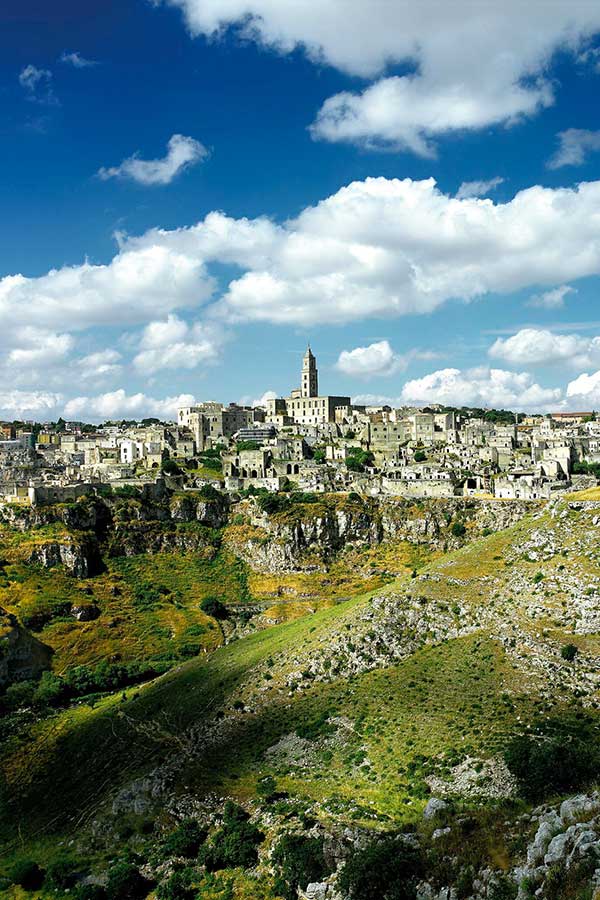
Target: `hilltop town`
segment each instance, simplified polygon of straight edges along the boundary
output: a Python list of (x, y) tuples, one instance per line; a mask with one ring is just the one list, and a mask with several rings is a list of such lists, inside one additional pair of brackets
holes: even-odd
[(354, 491), (371, 496), (386, 495), (419, 498), (471, 497), (530, 500), (549, 499), (556, 491), (592, 487), (600, 462), (600, 423), (594, 412), (552, 412), (542, 415), (518, 415), (504, 410), (458, 409), (435, 405), (418, 408), (355, 404), (350, 397), (319, 394), (317, 359), (308, 347), (302, 362), (301, 387), (291, 391), (289, 397), (267, 399), (263, 405), (248, 406), (210, 401), (179, 409), (177, 424), (148, 419), (95, 426), (60, 420), (55, 424), (7, 423), (0, 425), (0, 500), (36, 505), (71, 500), (100, 485), (122, 486), (148, 484), (166, 476), (179, 487), (197, 488), (211, 482), (230, 492), (258, 489), (273, 491), (292, 489), (316, 492)]

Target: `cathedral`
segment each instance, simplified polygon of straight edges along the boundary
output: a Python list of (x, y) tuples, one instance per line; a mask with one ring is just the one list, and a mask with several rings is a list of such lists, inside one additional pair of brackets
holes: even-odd
[(347, 416), (351, 405), (351, 397), (346, 397), (325, 395), (319, 397), (317, 361), (309, 346), (303, 358), (301, 376), (301, 386), (291, 392), (290, 396), (286, 398), (277, 398), (267, 401), (267, 421), (280, 425), (292, 424), (311, 425), (321, 425), (342, 420)]

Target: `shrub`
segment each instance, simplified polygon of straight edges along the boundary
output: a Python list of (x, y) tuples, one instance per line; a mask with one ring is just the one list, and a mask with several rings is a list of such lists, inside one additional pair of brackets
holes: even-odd
[(578, 652), (578, 648), (572, 644), (566, 644), (561, 649), (561, 657), (565, 660), (570, 662), (574, 660)]
[(544, 576), (542, 572), (537, 572), (534, 577), (532, 581), (536, 584), (540, 583), (543, 580)]
[(212, 596), (210, 596), (203, 599), (200, 604), (200, 609), (207, 615), (219, 620), (224, 620), (229, 617), (229, 613), (225, 605), (219, 600)]
[(338, 887), (342, 894), (353, 900), (413, 900), (416, 895), (416, 883), (423, 869), (423, 863), (418, 851), (405, 845), (399, 838), (386, 838), (357, 852), (347, 860), (338, 878)]
[(175, 870), (165, 881), (160, 884), (156, 891), (156, 897), (160, 900), (192, 900), (196, 896), (197, 892), (193, 885), (195, 874), (192, 868), (181, 868)]
[(109, 869), (106, 890), (108, 900), (143, 900), (149, 892), (150, 884), (142, 875), (136, 865), (127, 861), (119, 861)]
[(461, 522), (457, 521), (452, 524), (451, 528), (451, 532), (453, 536), (457, 537), (461, 537), (465, 535), (466, 531), (466, 526)]
[(168, 835), (164, 842), (161, 855), (165, 858), (170, 857), (175, 857), (192, 858), (196, 857), (200, 847), (206, 839), (207, 835), (206, 830), (202, 828), (196, 820), (192, 819), (186, 819)]
[(78, 863), (74, 858), (67, 856), (60, 856), (48, 865), (46, 872), (46, 884), (51, 888), (57, 890), (65, 890), (69, 889), (75, 885), (77, 878)]
[(544, 732), (532, 733), (515, 737), (506, 748), (504, 756), (509, 769), (518, 780), (523, 794), (527, 798), (535, 800), (549, 794), (566, 792), (578, 788), (595, 779), (600, 771), (600, 753), (597, 734), (583, 722), (567, 724), (549, 723)]
[(357, 492), (353, 491), (349, 493), (348, 498), (351, 501), (358, 502), (362, 501), (360, 496)]
[(181, 470), (175, 461), (171, 459), (165, 459), (162, 463), (162, 471), (166, 474), (172, 476), (176, 476), (181, 474)]
[(43, 672), (32, 699), (35, 705), (40, 707), (57, 706), (66, 698), (67, 689), (64, 680), (48, 671)]
[(221, 499), (223, 495), (213, 486), (209, 484), (205, 484), (200, 488), (198, 493), (203, 500), (216, 500)]
[(264, 838), (262, 832), (248, 821), (249, 816), (243, 809), (231, 801), (227, 801), (225, 805), (222, 825), (212, 837), (210, 844), (205, 844), (200, 850), (198, 858), (199, 862), (205, 865), (208, 871), (216, 871), (226, 868), (233, 868), (237, 867), (248, 868), (256, 865), (258, 858), (258, 852), (257, 848)]
[(75, 887), (74, 893), (77, 900), (106, 900), (106, 890), (103, 885), (95, 884), (80, 884)]
[(35, 860), (27, 859), (22, 859), (15, 862), (9, 873), (9, 877), (12, 883), (21, 887), (26, 890), (36, 890), (40, 888), (44, 881), (44, 872)]
[(415, 451), (413, 458), (415, 462), (424, 462), (426, 459), (426, 453), (422, 450), (419, 449)]
[(6, 689), (5, 696), (6, 705), (11, 709), (17, 709), (33, 705), (32, 704), (36, 686), (33, 681), (22, 681), (11, 685)]
[(298, 888), (305, 888), (309, 883), (320, 881), (327, 873), (323, 852), (323, 839), (301, 835), (287, 834), (279, 842), (272, 855), (272, 861), (279, 869), (280, 873), (275, 886), (277, 893), (281, 894), (285, 900), (296, 900), (298, 893)]

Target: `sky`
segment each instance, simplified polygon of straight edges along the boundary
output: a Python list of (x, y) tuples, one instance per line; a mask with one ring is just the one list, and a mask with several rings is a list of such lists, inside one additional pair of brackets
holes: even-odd
[(492, 406), (531, 411), (600, 409), (600, 5), (595, 0), (481, 1), (322, 0), (317, 16), (312, 0), (2, 0), (0, 21), (0, 418), (48, 419), (174, 418), (178, 406), (206, 400), (253, 403), (298, 387), (301, 359), (308, 341), (317, 357), (321, 391), (372, 403)]

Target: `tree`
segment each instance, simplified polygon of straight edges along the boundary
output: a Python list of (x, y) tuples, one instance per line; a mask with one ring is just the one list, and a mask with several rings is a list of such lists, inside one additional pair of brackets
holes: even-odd
[(44, 881), (44, 872), (35, 860), (27, 859), (22, 859), (15, 862), (9, 874), (12, 883), (21, 887), (26, 890), (36, 890), (40, 888)]
[(321, 838), (309, 837), (304, 835), (286, 834), (277, 845), (272, 855), (272, 863), (279, 868), (280, 874), (276, 883), (276, 890), (287, 900), (296, 900), (299, 888), (304, 889), (309, 883), (320, 881), (327, 873), (323, 850), (323, 842)]
[(421, 449), (417, 449), (414, 453), (413, 457), (415, 462), (423, 462), (427, 459), (425, 452)]
[(414, 900), (416, 893), (416, 883), (423, 869), (423, 863), (418, 851), (408, 846), (399, 838), (387, 838), (378, 842), (372, 843), (349, 858), (345, 864), (338, 879), (338, 886), (342, 894), (353, 900)]
[(148, 894), (151, 884), (144, 878), (135, 864), (126, 860), (122, 860), (113, 865), (109, 870), (106, 891), (108, 900), (143, 900)]
[(457, 521), (452, 524), (451, 528), (451, 532), (453, 536), (457, 537), (461, 537), (465, 535), (466, 531), (466, 526), (461, 522)]
[(212, 596), (210, 596), (203, 599), (200, 604), (201, 610), (207, 615), (219, 620), (226, 620), (229, 616), (229, 612), (224, 604), (218, 599)]

